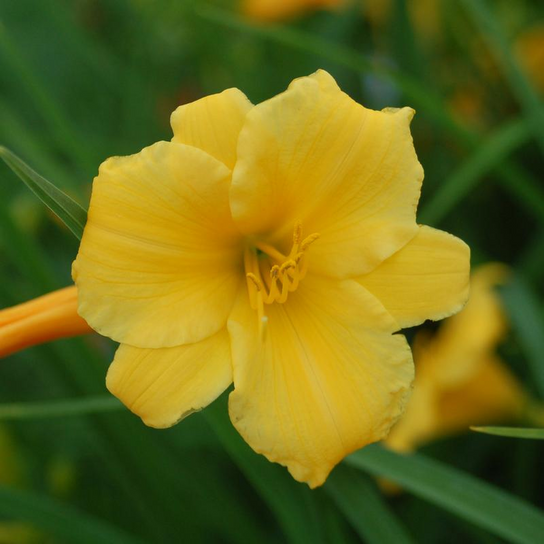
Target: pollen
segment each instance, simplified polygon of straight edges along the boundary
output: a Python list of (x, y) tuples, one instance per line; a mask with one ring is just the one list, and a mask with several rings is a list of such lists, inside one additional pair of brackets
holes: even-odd
[(307, 250), (319, 238), (319, 234), (315, 233), (303, 238), (301, 222), (297, 222), (294, 227), (292, 249), (286, 256), (274, 247), (264, 242), (258, 241), (248, 244), (244, 256), (244, 263), (249, 294), (252, 308), (258, 311), (260, 316), (264, 316), (264, 304), (285, 303), (290, 292), (295, 292), (301, 281), (306, 275), (308, 267)]

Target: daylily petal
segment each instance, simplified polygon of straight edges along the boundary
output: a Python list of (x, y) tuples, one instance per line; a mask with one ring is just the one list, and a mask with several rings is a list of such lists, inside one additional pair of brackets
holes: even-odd
[(295, 479), (307, 482), (312, 488), (322, 484), (330, 471), (344, 456), (365, 445), (383, 438), (402, 411), (413, 376), (413, 366), (410, 350), (403, 336), (390, 334), (397, 325), (374, 297), (354, 281), (333, 281), (329, 279), (307, 277), (284, 305), (276, 304), (267, 307), (267, 325), (259, 341), (256, 312), (250, 308), (245, 292), (239, 298), (228, 323), (232, 346), (235, 388), (229, 399), (230, 417), (236, 428), (255, 451), (263, 454), (270, 460), (286, 466)]
[(170, 427), (188, 415), (205, 407), (218, 397), (232, 383), (232, 371), (229, 338), (225, 328), (214, 335), (199, 342), (171, 348), (153, 349), (141, 349), (124, 344), (119, 347), (107, 376), (107, 388), (149, 426), (159, 428)]
[(231, 171), (236, 161), (236, 150), (239, 133), (242, 127), (247, 112), (252, 108), (252, 104), (240, 90), (233, 88), (220, 93), (208, 96), (194, 102), (179, 107), (172, 113), (171, 124), (174, 134), (172, 141), (193, 146), (203, 150), (225, 164)]
[(357, 279), (362, 285), (378, 298), (402, 328), (418, 325), (427, 319), (438, 320), (446, 317), (460, 310), (468, 299), (469, 283), (470, 249), (463, 241), (445, 232), (421, 225), (416, 236), (401, 249), (390, 257), (370, 273)]
[(288, 250), (291, 242), (290, 237), (295, 222), (301, 221), (306, 234), (320, 232), (319, 242), (312, 246), (311, 271), (338, 277), (348, 277), (367, 273), (407, 243), (417, 232), (415, 215), (423, 174), (415, 153), (409, 127), (414, 112), (409, 108), (384, 110), (380, 112), (367, 109), (355, 102), (339, 89), (332, 77), (323, 70), (311, 76), (295, 80), (287, 91), (253, 108), (248, 114), (239, 138), (238, 158), (233, 175), (230, 197), (233, 216), (243, 233), (267, 237), (272, 245)]
[(199, 149), (175, 143), (160, 142), (135, 155), (108, 159), (101, 167), (94, 184), (88, 219), (77, 259), (73, 267), (73, 275), (79, 291), (79, 312), (95, 330), (119, 342), (146, 348), (171, 347), (185, 343), (198, 341), (220, 330), (224, 325), (232, 307), (240, 280), (241, 252), (238, 235), (230, 215), (227, 194), (230, 177), (228, 169), (221, 163)]

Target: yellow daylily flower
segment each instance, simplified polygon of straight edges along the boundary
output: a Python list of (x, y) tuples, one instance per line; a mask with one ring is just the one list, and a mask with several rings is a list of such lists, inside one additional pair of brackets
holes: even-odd
[(107, 159), (94, 182), (87, 223), (72, 273), (78, 289), (79, 313), (93, 329), (121, 343), (107, 376), (107, 388), (150, 426), (166, 428), (210, 403), (234, 382), (228, 402), (232, 423), (254, 450), (287, 467), (294, 477), (314, 487), (322, 484), (335, 464), (352, 451), (384, 438), (404, 409), (413, 377), (412, 355), (404, 337), (395, 333), (401, 328), (444, 317), (462, 308), (468, 293), (469, 248), (452, 235), (416, 223), (415, 216), (423, 175), (408, 128), (414, 112), (409, 108), (375, 111), (364, 108), (342, 92), (329, 74), (323, 71), (295, 80), (284, 93), (254, 107), (237, 88), (180, 107), (172, 114), (173, 141), (159, 142), (134, 155)]
[(422, 333), (416, 336), (413, 350), (416, 363), (416, 377), (414, 391), (404, 415), (391, 431), (385, 444), (398, 452), (410, 452), (432, 440), (465, 431), (472, 425), (484, 425), (512, 421), (520, 417), (527, 406), (528, 399), (522, 387), (494, 351), (508, 329), (499, 298), (493, 290), (508, 277), (508, 270), (504, 265), (490, 264), (479, 268), (472, 277), (470, 301), (462, 311), (446, 321), (435, 336), (430, 338)]
[(411, 353), (404, 337), (392, 333), (430, 318), (439, 319), (460, 309), (468, 294), (469, 248), (450, 234), (416, 224), (415, 215), (423, 175), (408, 127), (414, 111), (408, 108), (371, 111), (344, 95), (328, 72), (323, 71), (294, 81), (285, 92), (255, 107), (235, 88), (178, 108), (172, 115), (173, 141), (157, 143), (132, 156), (111, 158), (101, 166), (93, 187), (88, 220), (72, 273), (79, 291), (79, 313), (95, 330), (121, 343), (107, 377), (107, 388), (152, 427), (168, 427), (210, 403), (234, 382), (228, 405), (232, 422), (254, 450), (287, 467), (294, 477), (314, 487), (323, 483), (331, 469), (348, 453), (384, 437), (403, 409), (413, 377)]
[(347, 0), (242, 0), (242, 11), (249, 17), (255, 20), (265, 22), (279, 21), (297, 16), (312, 10), (336, 8), (345, 4)]

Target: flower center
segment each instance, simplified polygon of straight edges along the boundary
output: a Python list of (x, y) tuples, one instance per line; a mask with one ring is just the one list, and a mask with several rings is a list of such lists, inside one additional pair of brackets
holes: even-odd
[(302, 239), (302, 223), (297, 222), (294, 228), (292, 248), (287, 257), (275, 248), (263, 242), (257, 241), (247, 246), (244, 255), (244, 263), (250, 300), (252, 308), (259, 312), (259, 318), (264, 318), (264, 304), (271, 304), (275, 302), (282, 304), (287, 300), (289, 292), (295, 292), (300, 282), (305, 276), (307, 272), (307, 251), (310, 245), (320, 237), (317, 232)]

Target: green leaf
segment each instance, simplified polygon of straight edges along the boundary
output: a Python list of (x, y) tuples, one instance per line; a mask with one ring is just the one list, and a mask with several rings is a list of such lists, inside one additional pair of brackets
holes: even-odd
[(97, 396), (93, 397), (85, 397), (78, 399), (73, 399), (56, 401), (6, 404), (0, 404), (0, 421), (7, 420), (42, 419), (60, 417), (75, 416), (105, 412), (118, 411), (125, 409), (123, 405), (119, 400), (112, 396)]
[(75, 544), (95, 544), (99, 543), (118, 544), (133, 544), (142, 543), (143, 541), (105, 522), (89, 516), (71, 506), (65, 505), (51, 498), (0, 486), (0, 516), (15, 519), (30, 523), (38, 529), (55, 536), (63, 542), (69, 542)]
[[(0, 182), (0, 243), (2, 247), (2, 261), (10, 262), (17, 267), (20, 277), (25, 278), (33, 287), (35, 294), (39, 294), (59, 288), (58, 279), (54, 269), (48, 261), (43, 249), (34, 238), (23, 231), (10, 212), (10, 193), (5, 190), (5, 185)], [(20, 299), (14, 298), (9, 303), (20, 302)]]
[(541, 148), (544, 153), (544, 105), (538, 93), (533, 87), (517, 61), (507, 40), (495, 16), (489, 8), (488, 3), (484, 0), (462, 0), (466, 11), (488, 43), (492, 54), (505, 76), (526, 117)]
[(363, 541), (369, 544), (409, 544), (413, 542), (406, 530), (400, 523), (398, 519), (390, 510), (380, 494), (376, 489), (375, 484), (364, 474), (344, 465), (338, 465), (329, 477), (325, 485), (325, 489), (332, 497), (339, 508), (351, 524)]
[[(447, 215), (465, 198), (473, 191), (479, 181), (517, 148), (523, 144), (530, 138), (531, 134), (528, 122), (524, 120), (518, 120), (506, 124), (489, 137), (468, 159), (461, 163), (461, 165), (452, 175), (448, 177), (433, 196), (421, 210), (418, 216), (420, 222), (432, 225), (436, 225)], [(544, 215), (544, 198), (537, 199), (536, 203), (540, 202), (542, 206), (542, 211)]]
[(90, 146), (86, 145), (84, 138), (78, 133), (65, 110), (65, 106), (60, 99), (48, 91), (46, 86), (38, 75), (39, 71), (27, 59), (19, 45), (12, 37), (8, 27), (0, 22), (0, 58), (2, 62), (3, 76), (17, 85), (19, 92), (28, 96), (35, 108), (35, 115), (41, 117), (48, 127), (48, 131), (57, 142), (60, 148), (68, 151), (70, 156), (78, 159), (79, 163), (89, 168), (93, 168), (93, 158), (90, 152)]
[(262, 456), (255, 453), (244, 441), (231, 424), (228, 415), (225, 395), (208, 407), (203, 414), (232, 459), (270, 508), (277, 518), (289, 542), (297, 544), (303, 544), (310, 542), (317, 544), (324, 542), (319, 515), (316, 509), (315, 497), (306, 485), (298, 483), (289, 475), (285, 469), (276, 464), (271, 463)]
[(482, 433), (499, 436), (529, 439), (539, 439), (544, 440), (544, 428), (527, 428), (505, 427), (498, 427), (488, 426), (486, 427), (471, 427), (471, 430)]
[(544, 398), (544, 366), (543, 362), (544, 346), (544, 320), (541, 307), (538, 302), (538, 297), (521, 277), (516, 277), (501, 289), (501, 294), (513, 328), (518, 336), (532, 374), (532, 380), (541, 398)]
[(532, 505), (466, 473), (420, 454), (404, 455), (390, 451), (379, 445), (371, 445), (349, 456), (345, 461), (350, 465), (396, 482), (406, 490), (479, 526), (510, 542), (518, 544), (533, 544), (541, 541), (544, 534), (544, 514)]
[(5, 147), (0, 146), (0, 156), (4, 161), (38, 198), (57, 215), (79, 240), (81, 239), (86, 221), (87, 213), (83, 208), (67, 195), (51, 183), (34, 171), (19, 158)]

